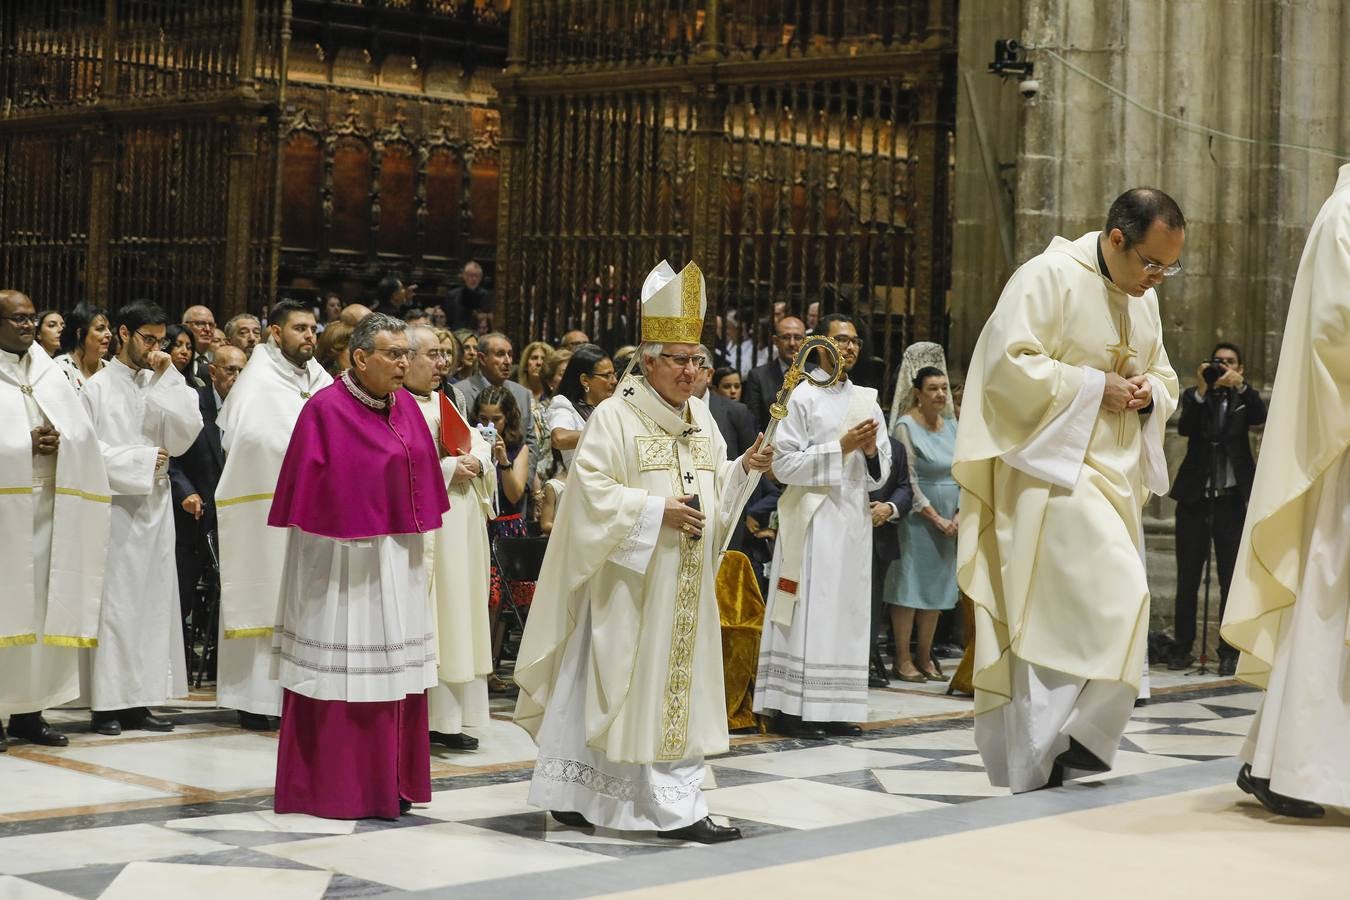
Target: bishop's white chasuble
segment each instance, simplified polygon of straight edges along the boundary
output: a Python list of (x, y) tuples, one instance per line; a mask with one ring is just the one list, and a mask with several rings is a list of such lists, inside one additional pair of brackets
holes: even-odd
[[(1023, 791), (1044, 785), (1056, 756), (1075, 738), (1109, 766), (1139, 686), (1146, 648), (1149, 594), (1142, 557), (1142, 508), (1149, 494), (1165, 494), (1168, 482), (1161, 435), (1177, 403), (1178, 385), (1164, 348), (1156, 294), (1151, 290), (1136, 299), (1117, 288), (1098, 269), (1096, 231), (1074, 241), (1059, 238), (1013, 273), (977, 343), (969, 372), (953, 472), (961, 488), (957, 583), (975, 603), (977, 637), (974, 675), (977, 739), (993, 782)], [(1150, 412), (1105, 413), (1100, 407), (1106, 372), (1148, 376), (1154, 402)]]
[[(521, 688), (515, 718), (541, 745), (531, 788), (530, 803), (549, 809), (578, 811), (594, 823), (610, 828), (667, 830), (690, 825), (707, 814), (701, 791), (703, 757), (728, 750), (719, 613), (715, 593), (716, 550), (736, 511), (728, 508), (745, 476), (741, 462), (725, 460), (725, 445), (705, 403), (695, 398), (682, 410), (673, 410), (641, 378), (631, 377), (590, 416), (570, 470), (519, 653), (515, 677)], [(661, 526), (665, 499), (697, 493), (708, 522), (700, 540)]]

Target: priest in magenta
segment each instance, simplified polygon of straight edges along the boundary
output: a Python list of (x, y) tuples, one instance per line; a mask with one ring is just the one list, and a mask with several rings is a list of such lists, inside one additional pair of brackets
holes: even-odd
[(438, 527), (449, 506), (435, 446), (413, 398), (401, 387), (411, 354), (403, 321), (375, 313), (362, 320), (351, 336), (352, 367), (303, 406), (278, 477), (268, 524), (288, 531), (277, 624), (273, 638), (274, 673), (284, 688), (274, 810), (341, 819), (370, 817), (395, 818), (416, 803), (430, 801), (430, 764), (426, 691), (437, 681), (435, 640), (428, 612), (423, 540)]

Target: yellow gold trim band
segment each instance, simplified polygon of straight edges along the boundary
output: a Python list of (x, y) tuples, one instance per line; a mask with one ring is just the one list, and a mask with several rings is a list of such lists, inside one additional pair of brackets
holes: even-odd
[(98, 647), (98, 642), (97, 638), (56, 635), (44, 635), (43, 643), (50, 646), (85, 649)]
[(274, 630), (272, 627), (254, 627), (256, 628), (232, 629), (228, 629), (223, 632), (226, 639), (237, 639), (267, 637), (272, 635)]
[(217, 509), (233, 505), (264, 500), (271, 500), (274, 496), (274, 492), (245, 495), (216, 501), (216, 505)]
[(57, 487), (55, 492), (59, 495), (74, 496), (88, 501), (100, 503), (110, 503), (111, 497), (106, 495), (99, 495), (83, 491), (73, 488)]
[(0, 637), (0, 647), (6, 647), (23, 646), (37, 644), (36, 634), (31, 633), (4, 637)]

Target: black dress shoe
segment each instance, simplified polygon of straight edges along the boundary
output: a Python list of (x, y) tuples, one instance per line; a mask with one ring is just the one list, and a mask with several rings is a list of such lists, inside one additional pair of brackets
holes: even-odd
[(703, 844), (711, 844), (740, 839), (742, 835), (739, 828), (728, 826), (720, 826), (713, 822), (711, 817), (706, 816), (691, 825), (679, 829), (658, 832), (658, 837), (674, 840), (691, 841)]
[(272, 730), (272, 726), (269, 719), (266, 715), (256, 714), (240, 710), (239, 709), (238, 714), (239, 725), (244, 729), (254, 731), (265, 731)]
[(1105, 772), (1110, 770), (1110, 766), (1103, 762), (1094, 754), (1071, 736), (1069, 749), (1056, 756), (1056, 764), (1064, 768), (1092, 772)]
[(155, 732), (169, 732), (174, 730), (175, 726), (171, 721), (156, 716), (144, 707), (128, 711), (122, 718), (122, 725), (125, 730), (143, 730)]
[(430, 731), (430, 742), (440, 744), (450, 749), (467, 751), (476, 750), (479, 746), (479, 740), (462, 732), (450, 734), (436, 731)]
[(827, 736), (825, 730), (815, 723), (807, 723), (802, 721), (801, 717), (779, 713), (774, 718), (774, 732), (785, 737), (807, 740), (824, 740)]
[(882, 676), (873, 674), (869, 676), (868, 685), (869, 683), (869, 688), (884, 688), (889, 686), (889, 680)]
[(862, 730), (860, 726), (854, 723), (842, 722), (825, 722), (821, 723), (803, 723), (810, 727), (817, 727), (829, 735), (842, 736), (852, 736), (854, 737), (862, 735)]
[(9, 732), (11, 736), (25, 740), (37, 745), (53, 747), (63, 747), (69, 745), (69, 739), (65, 735), (53, 730), (40, 713), (28, 713), (11, 716)]
[(123, 732), (117, 712), (91, 712), (91, 730), (96, 733), (108, 736), (118, 736)]
[(399, 814), (401, 815), (408, 814), (412, 809), (413, 805), (412, 801), (400, 797), (399, 802)]
[(1231, 677), (1235, 676), (1238, 659), (1236, 655), (1224, 655), (1220, 657), (1218, 668), (1218, 674), (1222, 677)]
[(1322, 806), (1314, 802), (1302, 800), (1277, 793), (1270, 789), (1270, 780), (1253, 776), (1250, 764), (1244, 764), (1240, 770), (1236, 780), (1237, 786), (1246, 793), (1253, 795), (1269, 811), (1277, 815), (1301, 818), (1321, 818), (1326, 814)]
[(1171, 671), (1176, 671), (1183, 670), (1194, 664), (1195, 660), (1194, 656), (1188, 651), (1182, 651), (1170, 653), (1166, 668)]
[(564, 811), (554, 810), (549, 812), (554, 820), (566, 826), (578, 828), (588, 828), (593, 826), (581, 813), (573, 811)]

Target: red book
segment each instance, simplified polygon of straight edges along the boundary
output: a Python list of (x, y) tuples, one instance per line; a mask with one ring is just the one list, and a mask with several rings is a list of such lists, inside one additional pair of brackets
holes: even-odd
[(471, 447), (471, 438), (469, 426), (445, 393), (439, 391), (439, 397), (441, 422), (440, 427), (440, 440), (448, 455), (460, 456), (468, 453)]

